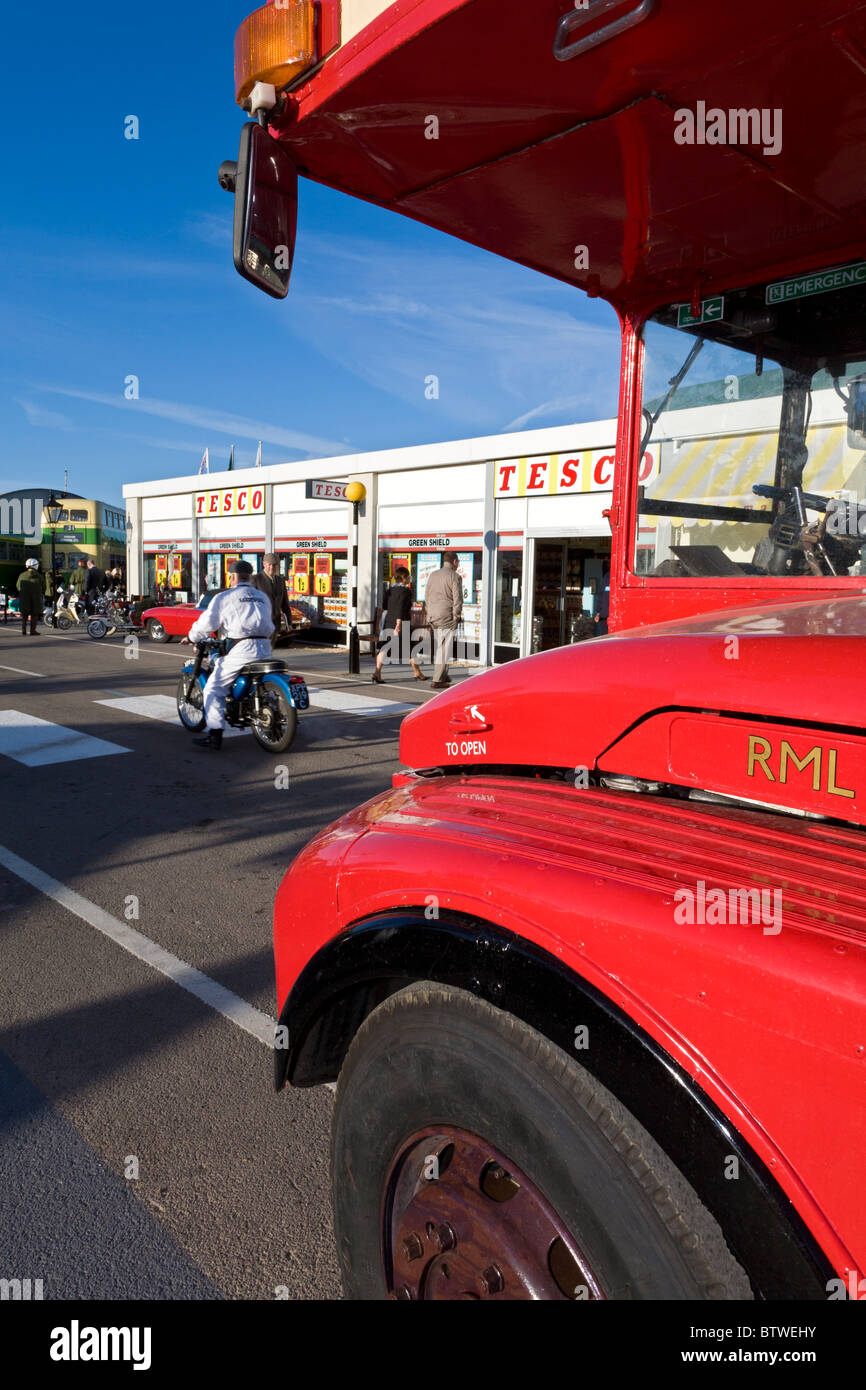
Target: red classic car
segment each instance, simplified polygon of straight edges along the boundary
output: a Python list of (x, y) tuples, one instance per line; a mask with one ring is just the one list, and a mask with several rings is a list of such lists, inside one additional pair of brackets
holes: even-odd
[[(197, 603), (160, 604), (144, 610), (141, 618), (142, 624), (151, 640), (162, 643), (170, 642), (174, 637), (185, 637), (200, 613), (204, 610), (219, 591), (210, 591), (202, 596)], [(291, 605), (292, 626), (289, 632), (289, 639), (299, 631), (310, 626), (310, 619), (303, 614), (301, 610)]]

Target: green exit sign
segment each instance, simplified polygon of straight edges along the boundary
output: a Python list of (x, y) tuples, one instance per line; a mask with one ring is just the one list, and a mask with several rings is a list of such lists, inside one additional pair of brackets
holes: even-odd
[(716, 296), (701, 301), (701, 313), (697, 316), (692, 315), (690, 304), (682, 304), (678, 305), (677, 327), (684, 328), (707, 322), (714, 322), (722, 320), (724, 316), (724, 296)]

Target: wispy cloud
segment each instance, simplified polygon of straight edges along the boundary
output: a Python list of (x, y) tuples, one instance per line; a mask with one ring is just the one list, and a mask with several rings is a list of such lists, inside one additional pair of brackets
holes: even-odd
[(223, 215), (212, 213), (202, 213), (185, 223), (184, 232), (194, 239), (224, 249), (231, 246), (233, 230), (233, 217), (231, 211)]
[(621, 335), (612, 310), (598, 301), (592, 306), (575, 290), (572, 312), (564, 310), (562, 285), (468, 248), (426, 251), (324, 234), (316, 240), (316, 276), (302, 261), (294, 289), (293, 328), (319, 352), (372, 387), (424, 409), (426, 378), (439, 377), (439, 399), (429, 410), (441, 409), (443, 420), (502, 430), (504, 419), (526, 422), (541, 414), (557, 422), (604, 417), (615, 413)]
[(541, 403), (507, 423), (503, 428), (503, 432), (517, 431), (523, 429), (532, 421), (538, 422), (545, 417), (554, 416), (561, 416), (565, 413), (571, 413), (577, 419), (577, 412), (580, 407), (580, 398), (573, 395), (568, 397), (563, 397)]
[(67, 430), (74, 428), (73, 420), (59, 412), (47, 410), (24, 398), (15, 398), (15, 403), (21, 407), (25, 414), (29, 423), (36, 427)]
[(202, 431), (203, 438), (213, 433), (223, 434), (233, 441), (238, 439), (263, 440), (309, 456), (345, 454), (354, 451), (346, 443), (283, 428), (262, 420), (253, 420), (233, 414), (156, 398), (125, 399), (121, 394), (112, 395), (56, 386), (45, 386), (37, 388), (67, 398), (124, 410), (133, 418), (138, 415), (150, 415), (179, 424), (194, 426)]

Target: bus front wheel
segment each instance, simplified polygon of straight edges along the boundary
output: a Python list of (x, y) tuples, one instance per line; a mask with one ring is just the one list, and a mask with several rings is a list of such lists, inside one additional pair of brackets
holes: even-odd
[(442, 1300), (751, 1299), (748, 1277), (726, 1247), (722, 1231), (680, 1172), (639, 1124), (579, 1063), (521, 1021), (462, 990), (422, 981), (390, 996), (367, 1017), (350, 1046), (339, 1079), (332, 1135), (332, 1175), (335, 1227), (345, 1295), (355, 1299)]

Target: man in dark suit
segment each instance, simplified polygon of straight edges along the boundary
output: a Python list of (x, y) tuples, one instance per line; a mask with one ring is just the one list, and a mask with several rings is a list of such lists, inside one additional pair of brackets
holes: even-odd
[(87, 575), (84, 588), (85, 607), (90, 611), (95, 600), (107, 587), (106, 573), (91, 560), (87, 560)]
[(271, 639), (273, 649), (280, 634), (282, 615), (285, 614), (289, 631), (292, 627), (292, 618), (285, 577), (279, 571), (279, 562), (276, 554), (268, 553), (263, 556), (262, 569), (252, 580), (253, 585), (270, 599), (275, 631)]

